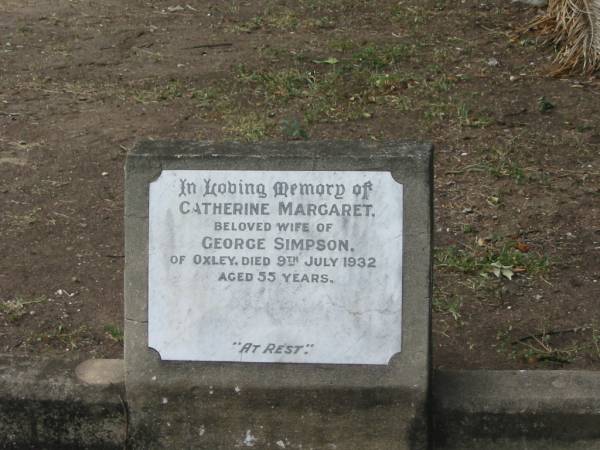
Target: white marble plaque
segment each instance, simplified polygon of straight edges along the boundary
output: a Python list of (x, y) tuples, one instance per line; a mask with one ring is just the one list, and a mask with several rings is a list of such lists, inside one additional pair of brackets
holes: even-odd
[(386, 364), (393, 355), (401, 350), (403, 208), (403, 186), (394, 180), (389, 172), (261, 171), (222, 171), (166, 170), (150, 186), (149, 225), (149, 346), (158, 351), (163, 360), (349, 364)]

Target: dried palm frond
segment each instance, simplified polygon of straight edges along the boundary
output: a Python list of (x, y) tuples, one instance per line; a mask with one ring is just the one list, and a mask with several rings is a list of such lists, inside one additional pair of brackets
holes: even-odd
[(555, 60), (556, 67), (552, 74), (557, 75), (578, 70), (584, 73), (591, 73), (600, 69), (600, 0), (550, 0), (545, 14), (537, 18), (530, 24), (529, 28), (533, 29), (546, 38), (547, 42), (553, 43), (558, 50)]

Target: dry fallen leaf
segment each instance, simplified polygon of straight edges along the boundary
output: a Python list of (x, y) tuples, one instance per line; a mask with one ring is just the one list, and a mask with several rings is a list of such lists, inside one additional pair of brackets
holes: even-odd
[(521, 241), (517, 241), (515, 245), (515, 248), (521, 252), (523, 253), (527, 253), (530, 249), (529, 245)]

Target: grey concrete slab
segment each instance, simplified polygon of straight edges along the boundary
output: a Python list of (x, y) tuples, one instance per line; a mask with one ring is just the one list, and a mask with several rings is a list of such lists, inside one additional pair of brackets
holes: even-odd
[[(407, 408), (405, 402), (412, 397), (416, 403), (422, 401), (419, 391), (405, 392), (392, 388), (364, 388), (341, 387), (293, 389), (289, 387), (245, 388), (243, 384), (196, 385), (191, 389), (162, 386), (161, 371), (149, 374), (147, 386), (149, 396), (141, 402), (148, 410), (142, 427), (129, 427), (132, 441), (139, 443), (145, 439), (138, 434), (147, 433), (153, 439), (148, 448), (222, 448), (226, 441), (230, 448), (298, 448), (303, 441), (303, 448), (328, 449), (392, 449), (405, 444), (407, 436), (416, 436), (425, 431), (418, 426), (414, 409)], [(600, 450), (600, 372), (559, 370), (498, 371), (470, 370), (466, 371), (436, 371), (432, 379), (432, 406), (434, 446), (435, 450)], [(92, 385), (79, 380), (75, 372), (82, 367), (78, 360), (23, 357), (0, 355), (0, 447), (11, 449), (111, 449), (124, 448), (128, 426), (122, 378), (116, 376), (113, 384)], [(97, 360), (88, 367), (98, 364), (105, 369), (111, 365), (118, 372), (123, 360)], [(188, 437), (191, 443), (182, 447), (177, 433)], [(412, 440), (413, 448), (426, 448), (423, 442)], [(164, 428), (177, 430), (176, 434), (155, 432)]]
[(449, 450), (478, 448), (499, 449), (600, 449), (600, 373), (587, 371), (545, 370), (472, 370), (468, 371), (440, 371), (435, 373), (432, 391), (432, 411), (436, 448)]
[(0, 447), (7, 449), (122, 449), (126, 440), (127, 425), (124, 398), (124, 385), (121, 377), (116, 384), (89, 385), (78, 380), (74, 372), (80, 361), (75, 360), (25, 357), (0, 355)]
[(121, 359), (91, 359), (81, 362), (75, 369), (76, 378), (86, 384), (95, 385), (122, 385), (124, 382), (124, 361)]

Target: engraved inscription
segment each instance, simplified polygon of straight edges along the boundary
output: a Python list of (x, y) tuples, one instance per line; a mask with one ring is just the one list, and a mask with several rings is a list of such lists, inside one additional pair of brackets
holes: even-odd
[(354, 364), (386, 364), (393, 355), (401, 350), (403, 189), (388, 172), (212, 171), (166, 170), (150, 185), (149, 252), (149, 344), (166, 360)]

